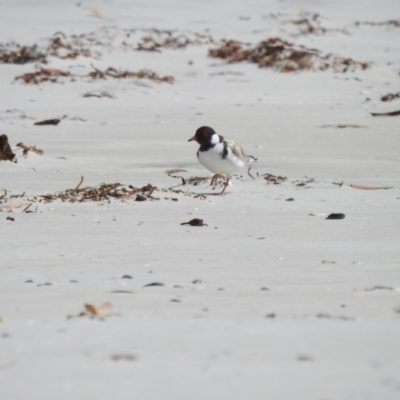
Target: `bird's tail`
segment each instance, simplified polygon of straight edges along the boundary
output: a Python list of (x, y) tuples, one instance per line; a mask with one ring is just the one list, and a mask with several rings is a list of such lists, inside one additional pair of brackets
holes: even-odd
[(250, 156), (249, 154), (248, 159), (247, 165), (248, 164), (249, 164), (253, 162), (257, 162), (259, 160), (253, 156)]

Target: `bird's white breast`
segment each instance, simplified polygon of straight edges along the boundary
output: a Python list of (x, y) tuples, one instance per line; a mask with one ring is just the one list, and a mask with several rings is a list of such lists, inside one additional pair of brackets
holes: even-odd
[(244, 162), (233, 154), (230, 148), (228, 146), (228, 153), (225, 159), (222, 157), (224, 148), (223, 143), (217, 143), (215, 146), (206, 151), (198, 151), (198, 158), (199, 162), (212, 172), (218, 174), (222, 174), (229, 175), (240, 170), (244, 166)]

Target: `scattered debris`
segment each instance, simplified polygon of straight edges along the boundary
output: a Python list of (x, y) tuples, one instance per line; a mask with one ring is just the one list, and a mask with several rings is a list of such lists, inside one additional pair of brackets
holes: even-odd
[(55, 83), (59, 77), (66, 77), (71, 75), (68, 71), (64, 71), (57, 69), (47, 69), (40, 67), (36, 72), (28, 73), (18, 76), (13, 79), (17, 80), (21, 80), (28, 84), (37, 84), (48, 81)]
[(266, 314), (265, 317), (266, 318), (272, 319), (276, 318), (276, 314), (274, 313), (268, 313), (270, 314)]
[[(127, 201), (133, 199), (137, 201), (152, 200), (159, 200), (162, 198), (153, 196), (153, 192), (180, 194), (202, 200), (206, 198), (204, 195), (172, 189), (160, 189), (150, 184), (137, 188), (131, 185), (123, 185), (119, 183), (110, 183), (112, 184), (103, 183), (98, 186), (79, 188), (83, 182), (83, 176), (75, 188), (52, 194), (48, 194), (31, 196), (25, 196), (25, 193), (13, 195), (8, 194), (6, 190), (4, 195), (0, 196), (0, 199), (7, 200), (18, 198), (26, 200), (25, 202), (13, 203), (5, 204), (0, 206), (0, 211), (6, 210), (10, 211), (14, 208), (21, 207), (25, 205), (31, 206), (32, 203), (50, 203), (59, 200), (70, 203), (81, 202), (86, 202), (90, 201), (95, 202), (105, 201), (110, 202), (113, 200)], [(179, 200), (175, 197), (164, 197), (173, 201)]]
[(345, 214), (341, 213), (333, 213), (329, 214), (326, 218), (326, 219), (330, 220), (334, 219), (333, 220), (343, 219), (345, 218)]
[(7, 135), (1, 133), (0, 138), (0, 161), (14, 161), (14, 158), (16, 163), (15, 155), (12, 151), (8, 141), (8, 139)]
[(314, 178), (308, 178), (306, 177), (300, 181), (298, 180), (291, 182), (296, 185), (295, 186), (299, 187), (303, 187), (310, 188), (306, 186), (308, 185), (308, 184), (316, 182)]
[(268, 173), (263, 175), (262, 175), (267, 182), (267, 184), (271, 183), (276, 184), (280, 184), (287, 180), (287, 177), (283, 176), (276, 176)]
[(147, 197), (145, 195), (139, 194), (137, 196), (136, 194), (135, 201), (146, 201), (147, 199)]
[(248, 44), (234, 40), (225, 40), (218, 48), (210, 49), (208, 53), (210, 57), (226, 59), (229, 62), (234, 62), (249, 61), (257, 64), (261, 68), (273, 68), (280, 72), (305, 71), (323, 71), (331, 69), (335, 72), (346, 72), (358, 69), (364, 70), (369, 67), (369, 63), (355, 61), (349, 58), (341, 58), (330, 54), (322, 56), (320, 51), (291, 43), (276, 37), (267, 39), (252, 47)]
[[(207, 182), (210, 179), (207, 177), (191, 177), (185, 180), (189, 184), (193, 184), (191, 185), (196, 186), (200, 184), (201, 183)], [(219, 179), (216, 179), (216, 186), (218, 183)]]
[(131, 186), (127, 188), (118, 183), (110, 184), (106, 184), (104, 183), (97, 187), (86, 187), (81, 189), (80, 186), (83, 181), (83, 176), (80, 182), (76, 188), (67, 190), (54, 194), (50, 194), (38, 196), (36, 197), (45, 202), (50, 202), (56, 200), (61, 200), (64, 202), (69, 202), (74, 203), (74, 202), (97, 201), (109, 201), (113, 198), (119, 199), (125, 201), (136, 195), (141, 195), (146, 197), (146, 199), (158, 200), (160, 199), (152, 196), (153, 192), (158, 189), (158, 188), (149, 184), (140, 188), (135, 188)]
[(105, 303), (101, 305), (102, 306), (97, 307), (91, 304), (85, 304), (84, 306), (85, 310), (81, 312), (77, 315), (76, 316), (70, 315), (67, 316), (67, 319), (70, 319), (80, 317), (88, 317), (91, 319), (99, 318), (97, 319), (103, 320), (107, 317), (111, 316), (112, 315), (109, 310), (112, 308), (112, 304), (108, 302)]
[(125, 275), (122, 276), (121, 279), (132, 279), (134, 278), (130, 275), (125, 274)]
[(324, 260), (323, 259), (322, 264), (336, 264), (336, 261), (332, 261)]
[(304, 354), (300, 354), (302, 355), (297, 356), (297, 361), (306, 362), (310, 362), (314, 361), (314, 358), (312, 356)]
[(113, 354), (115, 355), (111, 355), (110, 358), (113, 361), (134, 361), (138, 358), (135, 355), (131, 354)]
[(203, 223), (203, 219), (195, 218), (187, 222), (181, 223), (181, 225), (199, 226), (208, 226), (208, 225)]
[(102, 71), (96, 68), (92, 64), (93, 71), (88, 74), (91, 78), (96, 79), (106, 79), (106, 77), (110, 77), (119, 79), (124, 78), (134, 77), (140, 79), (148, 79), (157, 82), (164, 82), (172, 84), (174, 83), (174, 77), (170, 76), (164, 76), (162, 77), (158, 75), (153, 71), (147, 69), (143, 69), (136, 72), (132, 71), (119, 71), (112, 67), (108, 67), (106, 70)]
[(254, 176), (250, 174), (251, 167), (249, 167), (247, 172), (249, 176), (253, 179), (255, 179), (255, 177)]
[[(93, 70), (95, 71), (89, 72), (87, 76), (93, 79), (107, 79), (107, 77), (117, 78), (117, 79), (134, 77), (140, 79), (148, 79), (158, 83), (165, 82), (170, 84), (174, 83), (174, 76), (160, 76), (155, 72), (147, 69), (143, 69), (136, 72), (132, 71), (119, 71), (112, 67), (108, 67), (106, 70), (102, 71), (96, 68), (92, 65)], [(28, 84), (39, 84), (48, 81), (54, 83), (58, 82), (58, 78), (63, 77), (69, 77), (73, 80), (76, 80), (79, 76), (70, 74), (70, 72), (57, 69), (44, 68), (39, 67), (37, 71), (23, 74), (14, 78), (16, 80), (21, 80)], [(83, 95), (85, 97), (105, 97), (114, 98), (116, 97), (106, 91), (104, 91), (99, 94), (90, 92)]]
[(34, 125), (58, 125), (60, 123), (60, 119), (54, 118), (55, 119), (51, 119), (39, 121), (34, 123)]
[(329, 32), (340, 32), (346, 34), (350, 33), (345, 29), (331, 29), (323, 27), (320, 19), (320, 15), (316, 13), (310, 13), (304, 12), (300, 14), (300, 19), (290, 20), (286, 22), (293, 24), (297, 26), (299, 30), (299, 35), (323, 35)]
[(339, 186), (340, 189), (343, 185), (345, 183), (343, 181), (338, 183), (336, 182), (332, 182), (332, 184)]
[(399, 98), (400, 100), (400, 92), (393, 94), (389, 93), (383, 96), (381, 96), (381, 101), (386, 102), (391, 101), (397, 98)]
[(170, 30), (163, 30), (153, 29), (148, 31), (148, 34), (142, 37), (138, 42), (135, 49), (141, 51), (160, 52), (162, 48), (171, 49), (181, 49), (185, 48), (189, 45), (200, 44), (206, 44), (213, 43), (213, 40), (211, 36), (196, 33), (178, 32)]
[[(166, 170), (165, 173), (171, 176), (173, 176), (170, 174), (175, 174), (181, 172), (187, 172), (187, 170), (181, 169), (177, 168), (179, 169), (176, 169)], [(174, 175), (173, 177), (175, 177)]]
[(293, 198), (289, 198), (284, 201), (292, 202), (296, 200)]
[(0, 63), (13, 64), (23, 64), (31, 62), (45, 62), (46, 55), (40, 51), (37, 45), (27, 46), (22, 46), (14, 42), (10, 42), (5, 45), (0, 44)]
[(362, 25), (377, 26), (385, 26), (396, 27), (396, 28), (400, 27), (400, 20), (389, 20), (387, 21), (375, 22), (363, 21), (365, 22), (357, 21), (355, 23), (356, 26)]
[(107, 98), (115, 99), (117, 97), (107, 91), (102, 91), (100, 92), (88, 92), (83, 94), (82, 96), (85, 98), (93, 97), (100, 98), (106, 97)]
[(339, 213), (311, 213), (308, 215), (313, 216), (320, 217), (326, 219), (343, 219), (345, 218), (345, 214)]
[(23, 156), (27, 156), (29, 151), (31, 151), (39, 155), (41, 155), (43, 154), (43, 150), (39, 149), (35, 146), (28, 146), (21, 142), (15, 145), (23, 150)]
[(201, 284), (202, 282), (202, 280), (200, 279), (195, 279), (190, 283), (195, 284)]
[(316, 316), (316, 318), (330, 319), (338, 320), (351, 321), (355, 321), (355, 319), (354, 317), (342, 316), (343, 315), (338, 316), (334, 316), (330, 314), (322, 313), (318, 313)]
[(375, 117), (376, 116), (395, 116), (400, 115), (400, 110), (395, 110), (397, 111), (386, 112), (380, 113), (374, 112), (370, 112), (371, 115)]
[(369, 292), (379, 290), (387, 290), (391, 291), (395, 290), (395, 288), (390, 286), (379, 285), (375, 285), (375, 286), (369, 288), (357, 289), (354, 291), (359, 292)]
[(14, 202), (12, 203), (8, 203), (0, 205), (0, 212), (13, 212), (14, 209), (20, 208), (27, 205), (29, 206), (25, 208), (23, 212), (28, 208), (31, 204), (30, 204), (26, 202)]
[(356, 189), (365, 190), (379, 190), (383, 189), (384, 190), (391, 189), (394, 187), (382, 187), (372, 186), (362, 185), (352, 184), (348, 186)]
[(15, 221), (15, 218), (10, 216), (9, 215), (6, 219), (6, 220)]
[(322, 128), (336, 128), (340, 129), (351, 128), (364, 128), (368, 129), (368, 127), (366, 126), (354, 124), (338, 124), (336, 125), (323, 125)]
[(97, 10), (93, 8), (90, 8), (90, 10), (92, 14), (94, 17), (102, 19), (103, 17), (103, 15)]

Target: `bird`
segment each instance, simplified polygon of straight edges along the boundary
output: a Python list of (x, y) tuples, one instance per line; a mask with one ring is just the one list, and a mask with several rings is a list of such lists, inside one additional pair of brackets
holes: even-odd
[(243, 149), (239, 144), (216, 133), (214, 129), (208, 126), (202, 126), (196, 130), (195, 135), (188, 141), (196, 141), (200, 146), (197, 152), (197, 157), (200, 163), (214, 174), (211, 180), (211, 186), (215, 183), (220, 175), (226, 175), (227, 179), (224, 183), (223, 191), (219, 195), (224, 195), (226, 189), (230, 181), (230, 176), (252, 162), (257, 161), (255, 157), (247, 155)]

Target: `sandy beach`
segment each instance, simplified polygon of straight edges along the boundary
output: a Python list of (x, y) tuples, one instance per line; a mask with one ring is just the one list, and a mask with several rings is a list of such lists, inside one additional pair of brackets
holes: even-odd
[[(6, 135), (15, 159), (0, 161), (0, 398), (5, 400), (46, 399), (241, 400), (398, 400), (400, 396), (400, 4), (397, 0), (371, 1), (266, 1), (228, 2), (95, 0), (86, 2), (13, 0), (0, 5), (0, 135)], [(223, 188), (210, 186), (211, 173), (196, 160), (197, 144), (188, 141), (202, 125), (212, 126), (216, 132), (240, 143), (258, 161), (234, 176), (225, 196), (216, 195)], [(181, 225), (196, 218), (204, 220), (204, 226)]]

